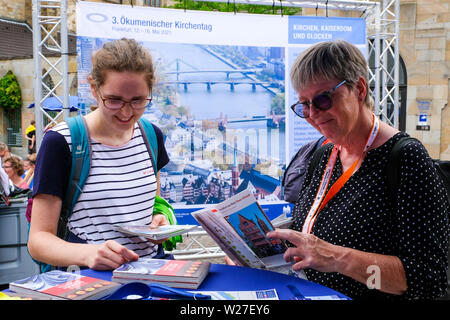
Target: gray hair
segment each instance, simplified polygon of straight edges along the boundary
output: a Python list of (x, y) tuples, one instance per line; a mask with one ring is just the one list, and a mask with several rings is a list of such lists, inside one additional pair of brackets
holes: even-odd
[(291, 81), (293, 88), (297, 91), (309, 83), (321, 80), (334, 80), (341, 81), (346, 80), (347, 87), (352, 87), (358, 80), (360, 76), (366, 80), (367, 90), (365, 101), (369, 108), (373, 108), (373, 100), (369, 94), (367, 62), (360, 50), (354, 45), (343, 40), (332, 41), (320, 42), (308, 48), (297, 57), (291, 69), (290, 74)]

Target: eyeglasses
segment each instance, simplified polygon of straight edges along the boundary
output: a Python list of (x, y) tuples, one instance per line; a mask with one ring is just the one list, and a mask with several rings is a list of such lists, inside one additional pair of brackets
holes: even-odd
[(312, 104), (316, 109), (324, 111), (329, 109), (332, 107), (333, 103), (331, 94), (338, 88), (346, 82), (346, 79), (336, 86), (330, 90), (319, 94), (312, 99), (311, 102), (305, 101), (298, 101), (291, 106), (291, 108), (296, 115), (302, 118), (308, 118), (310, 113), (310, 108)]
[(147, 107), (151, 104), (152, 98), (152, 97), (145, 99), (136, 99), (129, 101), (124, 101), (120, 99), (107, 98), (103, 98), (99, 90), (98, 92), (100, 97), (103, 102), (103, 105), (107, 108), (111, 110), (119, 110), (123, 108), (126, 104), (130, 104), (130, 106), (134, 109), (138, 110), (143, 109)]

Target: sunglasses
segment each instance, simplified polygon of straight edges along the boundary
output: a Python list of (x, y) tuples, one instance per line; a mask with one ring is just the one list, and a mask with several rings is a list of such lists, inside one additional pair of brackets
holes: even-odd
[(291, 106), (291, 108), (296, 115), (302, 118), (308, 118), (310, 114), (310, 109), (313, 105), (316, 109), (324, 111), (329, 109), (332, 107), (333, 103), (331, 94), (342, 85), (347, 82), (344, 80), (336, 86), (330, 90), (319, 94), (312, 99), (311, 102), (307, 101), (298, 101)]

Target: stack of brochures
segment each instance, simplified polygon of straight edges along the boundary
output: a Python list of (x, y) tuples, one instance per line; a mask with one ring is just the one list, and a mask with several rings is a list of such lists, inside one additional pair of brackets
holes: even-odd
[(209, 272), (210, 266), (210, 262), (200, 261), (171, 260), (143, 258), (136, 261), (126, 263), (113, 271), (112, 281), (121, 283), (136, 282), (136, 281), (148, 284), (154, 283), (161, 284), (171, 287), (178, 288), (182, 288), (197, 289), (203, 281)]
[(58, 270), (54, 270), (12, 282), (8, 285), (10, 290), (23, 297), (27, 297), (40, 299), (59, 300), (91, 300), (100, 299), (108, 295), (119, 287), (120, 284), (113, 282), (85, 276), (75, 273), (66, 272)]

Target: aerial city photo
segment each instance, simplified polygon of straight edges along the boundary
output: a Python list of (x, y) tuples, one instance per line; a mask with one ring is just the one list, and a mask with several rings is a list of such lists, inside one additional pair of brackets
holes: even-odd
[[(160, 188), (162, 197), (175, 204), (204, 204), (217, 203), (248, 187), (252, 188), (257, 199), (274, 200), (282, 199), (280, 180), (285, 162), (285, 49), (280, 47), (234, 46), (144, 42), (152, 55), (156, 71), (156, 83), (152, 93), (153, 102), (143, 115), (161, 128), (165, 136), (165, 145), (171, 161), (160, 172), (161, 183)], [(90, 55), (109, 39), (78, 37), (79, 89), (80, 98), (87, 107), (95, 103), (90, 94), (87, 76), (90, 69)]]

